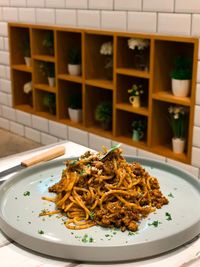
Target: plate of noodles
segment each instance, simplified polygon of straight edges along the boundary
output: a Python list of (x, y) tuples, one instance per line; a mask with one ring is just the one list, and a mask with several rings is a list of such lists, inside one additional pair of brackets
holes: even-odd
[(122, 156), (122, 149), (116, 149), (105, 157), (106, 150), (98, 153), (87, 152), (78, 158), (69, 158), (65, 160), (57, 160), (35, 166), (20, 172), (4, 183), (0, 188), (0, 229), (13, 240), (25, 247), (44, 254), (63, 258), (83, 261), (114, 262), (145, 258), (169, 251), (191, 240), (200, 233), (200, 183), (188, 173), (166, 163), (138, 157)]

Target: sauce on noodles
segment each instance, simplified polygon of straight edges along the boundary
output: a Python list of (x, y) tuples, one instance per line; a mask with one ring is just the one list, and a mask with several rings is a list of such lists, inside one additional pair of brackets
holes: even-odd
[(137, 231), (140, 220), (146, 217), (152, 212), (168, 203), (167, 198), (161, 193), (159, 184), (157, 178), (153, 177), (138, 163), (129, 163), (123, 158), (121, 149), (116, 149), (105, 158), (101, 160), (102, 155), (107, 152), (106, 148), (105, 151), (96, 154), (88, 151), (77, 160), (70, 160), (66, 162), (66, 168), (63, 170), (61, 180), (57, 183), (49, 188), (49, 192), (53, 192), (57, 195), (53, 198), (43, 197), (43, 199), (54, 202), (56, 206), (56, 210), (51, 212), (45, 211), (40, 214), (40, 216), (61, 213), (67, 216), (65, 224), (66, 228), (76, 230), (88, 228), (95, 225), (99, 225), (103, 227), (114, 227), (119, 228), (123, 231), (128, 230), (133, 231)]

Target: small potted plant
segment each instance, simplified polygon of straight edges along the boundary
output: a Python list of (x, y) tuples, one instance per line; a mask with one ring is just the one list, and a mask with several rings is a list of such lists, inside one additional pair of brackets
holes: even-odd
[(28, 96), (29, 100), (30, 106), (32, 106), (32, 90), (33, 86), (32, 85), (32, 81), (28, 81), (30, 82), (25, 83), (23, 87), (23, 89), (24, 93)]
[(42, 45), (47, 49), (48, 53), (48, 54), (53, 55), (54, 55), (54, 41), (53, 32), (51, 31), (47, 31), (44, 36), (44, 38), (42, 42)]
[(95, 119), (99, 122), (100, 122), (103, 129), (106, 130), (111, 130), (112, 126), (112, 103), (110, 102), (102, 102), (98, 105), (97, 106), (95, 112)]
[(183, 56), (179, 56), (175, 59), (173, 69), (171, 73), (172, 83), (172, 92), (175, 96), (184, 97), (188, 96), (190, 87), (190, 81), (192, 77), (192, 61), (190, 58)]
[(75, 47), (69, 50), (68, 59), (68, 71), (70, 75), (79, 76), (81, 75), (81, 53), (79, 48)]
[(133, 38), (129, 38), (127, 44), (128, 42), (128, 45), (129, 49), (134, 50), (134, 66), (136, 69), (148, 71), (148, 59), (147, 48), (148, 48), (150, 43), (148, 39)]
[(176, 153), (182, 153), (184, 152), (186, 136), (187, 126), (187, 118), (188, 120), (187, 112), (188, 114), (186, 107), (182, 106), (178, 106), (174, 105), (176, 106), (171, 106), (168, 108), (169, 116), (169, 120), (172, 130), (173, 134), (172, 143), (173, 152)]
[(141, 141), (139, 140), (143, 139), (145, 133), (146, 127), (146, 120), (144, 119), (137, 119), (133, 121), (132, 124), (133, 131), (132, 134), (132, 139), (135, 141)]
[(56, 114), (56, 103), (55, 94), (51, 93), (45, 93), (44, 97), (43, 98), (43, 103), (44, 107), (46, 107), (51, 114), (54, 115)]
[(26, 66), (30, 67), (31, 66), (31, 62), (30, 49), (30, 42), (28, 36), (24, 41), (23, 46), (24, 58)]
[(129, 100), (133, 107), (136, 108), (140, 107), (141, 104), (140, 97), (144, 92), (143, 90), (143, 86), (141, 85), (134, 84), (133, 83), (132, 88), (128, 89), (128, 92), (131, 96), (130, 95)]
[(105, 62), (104, 67), (105, 71), (105, 75), (108, 80), (112, 80), (113, 78), (113, 46), (112, 42), (106, 42), (102, 44), (100, 48), (100, 54), (105, 56)]
[(71, 96), (70, 94), (69, 102), (68, 113), (71, 120), (75, 122), (81, 122), (82, 120), (82, 99), (81, 94), (72, 94)]
[(49, 86), (52, 87), (56, 86), (55, 85), (55, 68), (53, 63), (45, 62), (41, 62), (39, 66), (39, 68), (43, 76), (47, 77)]

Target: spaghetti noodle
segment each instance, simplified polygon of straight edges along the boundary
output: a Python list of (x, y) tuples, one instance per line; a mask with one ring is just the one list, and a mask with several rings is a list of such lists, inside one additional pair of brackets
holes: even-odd
[(155, 177), (150, 176), (139, 163), (129, 163), (121, 156), (122, 150), (118, 149), (109, 154), (106, 158), (102, 159), (102, 154), (108, 152), (105, 148), (105, 152), (100, 152), (95, 154), (88, 151), (77, 160), (70, 160), (66, 162), (66, 169), (63, 170), (61, 180), (53, 186), (49, 188), (49, 192), (57, 193), (55, 198), (42, 197), (43, 199), (51, 201), (55, 203), (57, 208), (56, 211), (42, 213), (39, 215), (47, 215), (57, 213), (64, 213), (67, 217), (65, 224), (67, 228), (76, 230), (88, 228), (95, 225), (100, 225), (104, 227), (113, 227), (120, 228), (123, 232), (127, 229), (131, 231), (137, 231), (139, 222), (150, 213), (168, 203), (168, 200), (161, 193), (158, 181)]

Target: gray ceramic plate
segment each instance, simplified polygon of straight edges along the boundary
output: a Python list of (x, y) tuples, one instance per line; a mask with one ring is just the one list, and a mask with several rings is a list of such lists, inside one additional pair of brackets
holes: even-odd
[[(64, 167), (63, 160), (54, 161), (36, 166), (16, 174), (13, 178), (3, 184), (0, 188), (0, 227), (6, 235), (20, 244), (30, 249), (49, 255), (68, 259), (72, 259), (86, 261), (118, 261), (138, 259), (159, 254), (175, 248), (185, 243), (193, 238), (200, 233), (200, 183), (189, 174), (178, 169), (160, 162), (139, 158), (127, 157), (128, 161), (139, 161), (151, 175), (158, 178), (163, 194), (169, 198), (169, 204), (158, 210), (142, 221), (136, 234), (127, 231), (123, 233), (118, 230), (105, 229), (100, 227), (93, 227), (85, 230), (73, 231), (66, 229), (63, 223), (63, 218), (58, 218), (57, 214), (50, 217), (38, 217), (42, 209), (54, 210), (53, 204), (41, 199), (42, 196), (53, 195), (48, 192), (48, 187), (58, 181)], [(152, 223), (158, 221), (158, 225), (156, 228)], [(171, 214), (171, 221), (166, 213)], [(91, 237), (94, 242), (87, 242)]]

